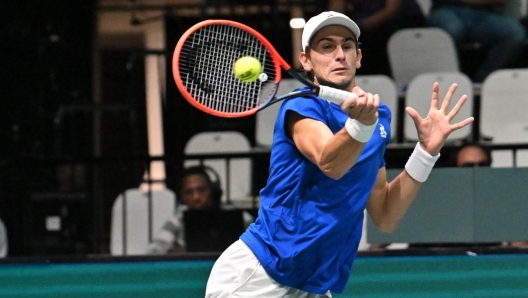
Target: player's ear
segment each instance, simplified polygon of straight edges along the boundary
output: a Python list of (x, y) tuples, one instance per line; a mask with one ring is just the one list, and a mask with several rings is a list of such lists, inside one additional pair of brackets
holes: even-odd
[(302, 65), (304, 70), (307, 71), (311, 71), (312, 69), (310, 60), (308, 54), (305, 53), (307, 52), (300, 52), (299, 57), (299, 61), (300, 61)]
[(362, 53), (361, 49), (358, 49), (357, 54), (355, 65), (357, 70), (358, 69), (362, 67), (361, 66)]

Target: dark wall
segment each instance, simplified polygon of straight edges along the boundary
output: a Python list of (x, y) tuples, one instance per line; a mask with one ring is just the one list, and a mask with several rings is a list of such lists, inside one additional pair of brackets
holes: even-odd
[(29, 212), (31, 193), (50, 191), (57, 188), (59, 181), (57, 163), (33, 163), (37, 159), (47, 159), (64, 156), (69, 153), (85, 150), (90, 154), (91, 137), (75, 138), (78, 142), (66, 150), (58, 151), (58, 131), (55, 121), (65, 105), (90, 103), (92, 99), (92, 47), (95, 19), (95, 1), (84, 0), (62, 1), (22, 1), (8, 0), (2, 2), (0, 12), (0, 78), (2, 82), (0, 91), (0, 216), (5, 223), (9, 234), (10, 255), (20, 255), (31, 253), (31, 248), (27, 245), (32, 239), (28, 232), (31, 219)]
[(92, 55), (91, 50), (94, 28), (95, 4), (90, 1), (81, 0), (69, 1), (19, 1), (10, 0), (2, 2), (1, 33), (2, 40), (0, 44), (1, 52), (2, 105), (0, 112), (0, 137), (3, 145), (0, 150), (2, 156), (19, 156), (23, 154), (51, 154), (53, 138), (49, 137), (53, 130), (53, 121), (59, 106), (70, 103), (90, 102), (92, 89), (91, 78)]
[(148, 155), (147, 144), (144, 59), (143, 55), (136, 55), (142, 51), (138, 49), (103, 49), (100, 54), (102, 67), (101, 82), (101, 88), (103, 107), (106, 107), (100, 118), (100, 148), (101, 158), (105, 161), (94, 165), (94, 204), (93, 217), (96, 221), (97, 253), (107, 253), (110, 234), (110, 224), (112, 205), (120, 193), (131, 188), (137, 188), (140, 184), (147, 164), (142, 160), (134, 158)]

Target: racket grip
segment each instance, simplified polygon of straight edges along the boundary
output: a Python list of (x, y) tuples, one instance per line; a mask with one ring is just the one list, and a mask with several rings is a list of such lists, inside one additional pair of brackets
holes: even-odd
[(345, 100), (355, 96), (357, 97), (354, 93), (334, 88), (326, 86), (320, 86), (319, 89), (319, 97), (336, 103), (340, 104), (345, 101)]

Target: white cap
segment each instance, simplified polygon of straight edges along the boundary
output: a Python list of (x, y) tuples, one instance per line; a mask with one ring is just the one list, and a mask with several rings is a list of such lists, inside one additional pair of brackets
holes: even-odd
[(318, 31), (324, 27), (331, 25), (339, 25), (343, 26), (347, 28), (354, 34), (357, 39), (360, 35), (360, 30), (356, 23), (344, 14), (332, 11), (327, 11), (313, 17), (305, 24), (302, 35), (302, 47), (304, 52), (307, 46), (308, 48), (311, 39), (315, 34)]

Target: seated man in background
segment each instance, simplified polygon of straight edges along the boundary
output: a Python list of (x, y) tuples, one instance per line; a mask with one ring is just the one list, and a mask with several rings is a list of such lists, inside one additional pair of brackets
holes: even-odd
[(486, 51), (484, 60), (477, 68), (472, 77), (473, 82), (483, 82), (486, 77), (492, 72), (499, 69), (505, 68), (519, 59), (526, 36), (525, 30), (519, 21), (513, 18), (503, 15), (502, 11), (507, 4), (507, 0), (433, 0), (433, 5), (429, 17), (429, 26), (438, 27), (444, 30), (452, 36), (456, 45), (459, 46), (465, 43), (478, 43), (482, 45)]
[(458, 151), (456, 157), (456, 161), (455, 163), (456, 167), (489, 167), (491, 164), (491, 152), (486, 148), (478, 144), (474, 143), (470, 143), (462, 146)]
[[(154, 237), (152, 243), (148, 246), (147, 254), (164, 254), (172, 252), (184, 252), (186, 247), (185, 242), (183, 215), (186, 210), (209, 209), (221, 209), (221, 197), (223, 192), (218, 181), (212, 181), (209, 175), (204, 167), (197, 166), (188, 168), (183, 172), (178, 186), (177, 193), (179, 200), (179, 205), (174, 211), (173, 215), (164, 223), (161, 229)], [(248, 212), (243, 212), (245, 227), (255, 220)]]

